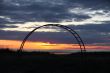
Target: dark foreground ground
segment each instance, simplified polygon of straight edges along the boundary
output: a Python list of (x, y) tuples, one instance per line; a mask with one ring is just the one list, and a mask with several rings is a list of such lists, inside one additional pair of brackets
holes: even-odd
[(8, 51), (1, 50), (0, 53), (0, 73), (110, 73), (110, 52), (103, 52), (91, 53), (79, 54), (81, 53), (76, 53), (69, 55), (57, 55), (46, 53), (36, 52), (38, 53), (33, 52), (29, 53), (27, 52), (19, 53)]

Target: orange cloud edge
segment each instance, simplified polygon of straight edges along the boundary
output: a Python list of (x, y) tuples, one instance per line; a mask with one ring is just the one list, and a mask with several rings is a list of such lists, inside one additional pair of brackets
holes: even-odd
[[(23, 49), (26, 50), (30, 50), (30, 51), (34, 50), (38, 51), (36, 50), (43, 50), (41, 51), (46, 50), (66, 50), (64, 51), (69, 50), (80, 50), (80, 48), (78, 44), (67, 44), (59, 43), (61, 44), (57, 43), (53, 43), (45, 42), (41, 42), (37, 41), (39, 42), (26, 41), (26, 42)], [(23, 41), (15, 40), (0, 40), (0, 48), (9, 48), (13, 50), (18, 50), (19, 49), (22, 42)], [(96, 45), (86, 45), (86, 50), (110, 50), (110, 46)]]

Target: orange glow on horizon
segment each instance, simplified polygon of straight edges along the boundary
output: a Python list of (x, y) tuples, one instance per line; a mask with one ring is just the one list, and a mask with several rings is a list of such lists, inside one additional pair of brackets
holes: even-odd
[[(55, 44), (47, 42), (38, 42), (26, 41), (26, 42), (23, 49), (26, 50), (79, 50), (80, 49), (78, 44), (61, 44), (63, 43), (59, 44), (55, 43), (57, 44)], [(0, 40), (0, 48), (10, 48), (15, 50), (19, 49), (22, 42), (23, 41), (13, 40)], [(86, 46), (86, 49), (89, 50), (93, 49), (100, 50), (100, 49), (103, 50), (101, 49), (106, 50), (110, 50), (110, 47), (109, 49), (110, 46), (102, 46), (93, 45), (90, 45)]]
[[(76, 48), (78, 49), (79, 48), (78, 44), (52, 44), (48, 42), (38, 42), (26, 41), (26, 42), (23, 49), (26, 50), (60, 50), (71, 49), (75, 49), (73, 48), (77, 49)], [(8, 48), (15, 49), (19, 49), (22, 42), (23, 41), (11, 40), (0, 40), (0, 48)]]

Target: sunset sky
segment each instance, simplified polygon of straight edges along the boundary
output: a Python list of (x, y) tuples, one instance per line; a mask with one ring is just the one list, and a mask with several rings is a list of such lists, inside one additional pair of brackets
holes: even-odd
[[(81, 37), (83, 39), (86, 46), (86, 50), (91, 51), (91, 50), (96, 51), (110, 51), (110, 1), (108, 0), (0, 0), (0, 48), (8, 48), (16, 50), (19, 49), (20, 46), (22, 41), (27, 34), (35, 28), (46, 24), (59, 24), (67, 26), (75, 30)], [(24, 50), (37, 50), (46, 51), (44, 50), (51, 51), (64, 51), (64, 52), (68, 51), (70, 52), (76, 50), (80, 50), (77, 42), (73, 36), (70, 33), (63, 29), (56, 27), (51, 27), (45, 26), (47, 27), (44, 27), (35, 31), (29, 38), (26, 42), (24, 46)]]

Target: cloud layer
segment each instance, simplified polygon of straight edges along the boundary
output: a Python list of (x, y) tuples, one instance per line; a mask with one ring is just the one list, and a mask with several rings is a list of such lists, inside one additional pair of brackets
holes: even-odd
[[(110, 42), (110, 28), (109, 30), (110, 24), (110, 1), (108, 0), (87, 0), (89, 1), (83, 0), (0, 0), (0, 39), (18, 40), (22, 40), (25, 35), (30, 31), (39, 26), (42, 25), (50, 23), (57, 23), (71, 27), (73, 29), (78, 32), (85, 41), (86, 44), (95, 44), (100, 43), (100, 44), (104, 43), (109, 44)], [(57, 43), (73, 43), (73, 41), (71, 41), (72, 37), (64, 36), (64, 32), (61, 30), (57, 28), (49, 30), (48, 31), (48, 27), (42, 29), (38, 32), (34, 34), (32, 34), (36, 36), (40, 39), (36, 39), (36, 37), (30, 40), (44, 41), (48, 41), (53, 42), (53, 41)], [(54, 35), (55, 36), (50, 36), (50, 35)], [(67, 40), (70, 39), (70, 41)], [(61, 35), (56, 35), (59, 34)], [(44, 37), (45, 35), (45, 39)], [(44, 32), (45, 31), (47, 32)], [(49, 32), (50, 31), (52, 32)]]
[[(80, 0), (76, 1), (78, 0), (65, 0), (67, 1), (63, 0), (44, 0), (46, 1), (42, 0), (41, 1), (39, 0), (2, 0), (0, 6), (0, 17), (2, 17), (2, 20), (7, 21), (7, 23), (10, 22), (30, 22), (34, 21), (41, 22), (59, 22), (66, 21), (75, 22), (79, 21), (86, 22), (86, 20), (90, 20), (87, 22), (90, 22), (94, 20), (99, 21), (109, 21), (110, 15), (109, 17), (110, 13), (110, 2), (106, 0), (95, 0), (83, 1), (83, 2)], [(105, 19), (96, 19), (99, 18), (102, 17)], [(96, 4), (95, 6), (93, 5)]]

